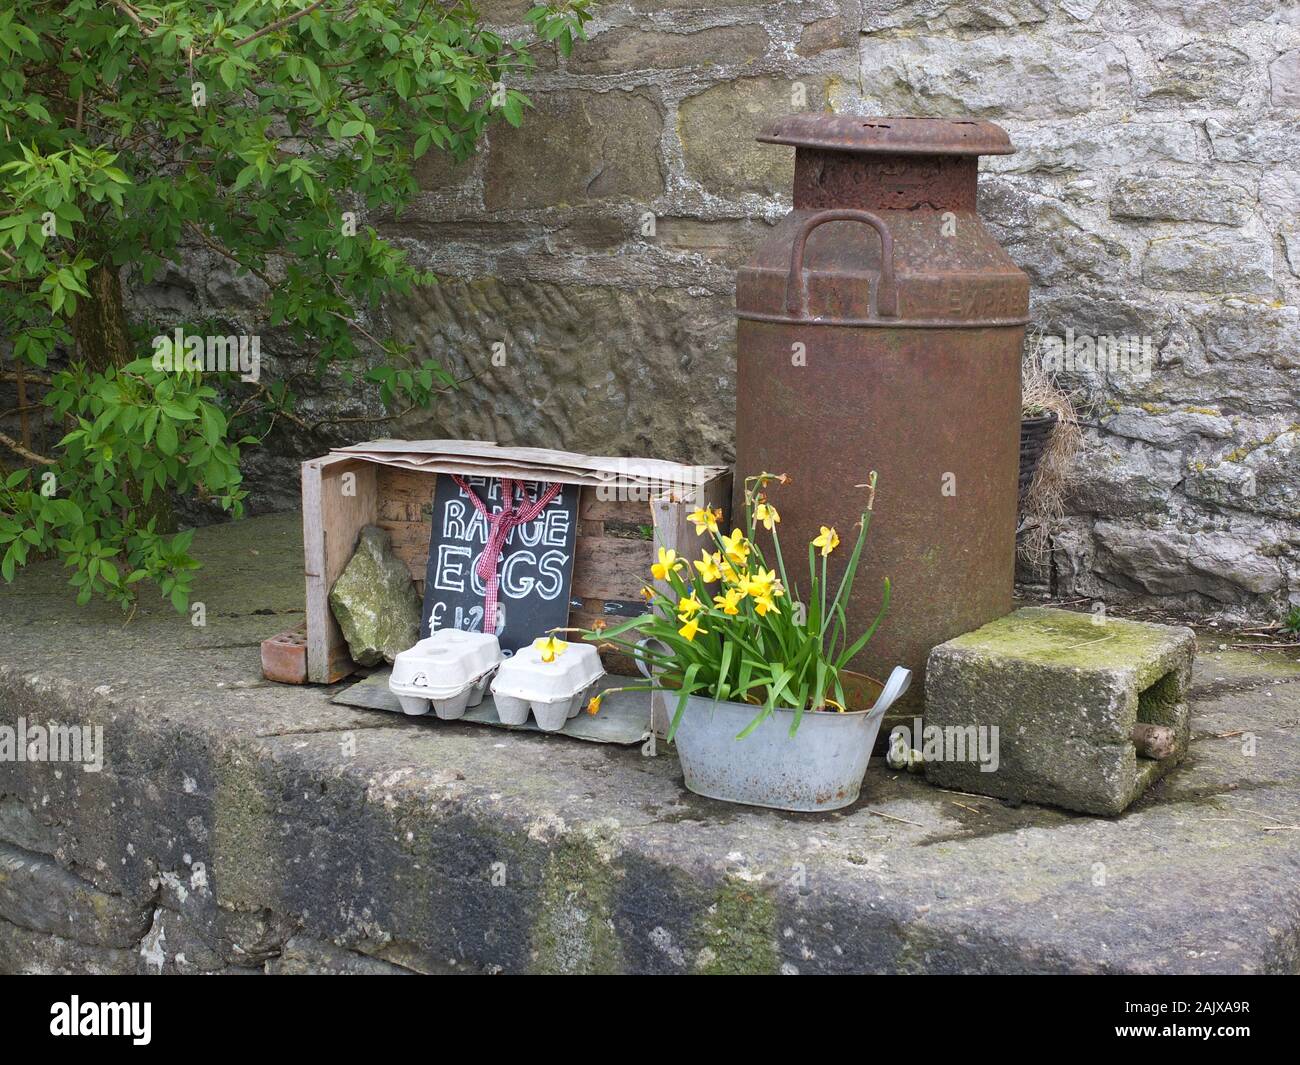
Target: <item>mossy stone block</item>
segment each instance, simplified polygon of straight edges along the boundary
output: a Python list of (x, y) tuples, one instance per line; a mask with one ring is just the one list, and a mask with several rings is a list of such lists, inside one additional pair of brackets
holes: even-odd
[[(926, 778), (937, 785), (1002, 798), (1043, 803), (1096, 814), (1117, 815), (1184, 756), (1189, 738), (1188, 692), (1196, 637), (1189, 628), (1144, 623), (1051, 608), (1024, 608), (932, 649), (927, 663), (925, 724), (964, 738), (966, 742), (945, 745), (943, 758), (926, 757)], [(1176, 734), (1175, 753), (1159, 761), (1139, 756), (1130, 735), (1136, 722), (1170, 726)], [(986, 729), (985, 742), (995, 742), (996, 758), (981, 762), (971, 757), (973, 729)]]

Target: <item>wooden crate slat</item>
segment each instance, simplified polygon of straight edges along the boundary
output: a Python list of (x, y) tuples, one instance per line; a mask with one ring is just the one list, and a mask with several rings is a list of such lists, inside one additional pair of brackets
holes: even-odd
[(308, 680), (317, 683), (334, 683), (354, 670), (343, 636), (328, 606), (328, 593), (352, 556), (361, 528), (376, 521), (377, 505), (375, 465), (346, 456), (328, 456), (303, 463), (302, 476), (307, 635)]

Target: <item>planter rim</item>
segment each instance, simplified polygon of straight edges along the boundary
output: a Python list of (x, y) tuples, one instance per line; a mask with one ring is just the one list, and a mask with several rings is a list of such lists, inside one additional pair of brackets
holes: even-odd
[[(815, 719), (819, 717), (826, 717), (834, 719), (845, 719), (877, 713), (877, 706), (869, 709), (837, 711), (831, 710), (804, 710), (805, 719)], [(709, 695), (697, 695), (688, 696), (690, 701), (706, 703), (710, 705), (727, 705), (745, 708), (756, 712), (762, 710), (762, 705), (727, 700), (715, 699)], [(782, 707), (773, 707), (774, 712), (786, 714), (793, 714), (797, 712), (794, 708)], [(883, 714), (886, 710), (880, 708), (879, 712)]]

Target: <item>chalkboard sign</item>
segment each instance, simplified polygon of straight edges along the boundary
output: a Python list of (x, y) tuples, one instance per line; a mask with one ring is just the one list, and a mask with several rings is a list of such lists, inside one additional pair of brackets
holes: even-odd
[[(496, 633), (507, 656), (552, 628), (567, 625), (577, 529), (578, 486), (565, 484), (535, 518), (508, 531), (496, 571), (498, 576)], [(450, 475), (438, 474), (433, 504), (432, 527), (420, 638), (443, 627), (482, 632), (487, 585), (476, 570), (491, 533), (488, 517), (477, 510), (468, 494)], [(465, 476), (462, 480), (492, 515), (502, 511), (502, 479)], [(550, 485), (538, 482), (514, 481), (515, 508), (541, 497)]]

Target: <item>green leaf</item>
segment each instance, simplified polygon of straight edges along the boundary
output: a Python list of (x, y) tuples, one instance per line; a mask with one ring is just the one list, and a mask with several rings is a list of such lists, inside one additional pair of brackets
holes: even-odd
[(167, 456), (175, 455), (178, 447), (178, 436), (174, 425), (170, 420), (164, 419), (159, 421), (157, 428), (156, 441), (160, 450)]

